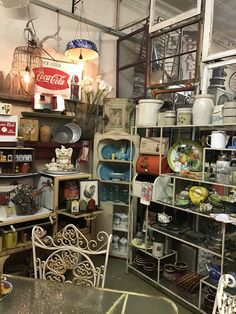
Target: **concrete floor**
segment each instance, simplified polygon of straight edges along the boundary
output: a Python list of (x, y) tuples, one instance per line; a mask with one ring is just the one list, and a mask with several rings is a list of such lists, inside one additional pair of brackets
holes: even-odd
[[(106, 277), (105, 288), (117, 289), (118, 290), (131, 291), (148, 294), (158, 296), (164, 294), (155, 287), (148, 283), (143, 279), (133, 273), (133, 272), (129, 271), (128, 275), (125, 274), (126, 266), (126, 261), (118, 258), (109, 257), (108, 269)], [(179, 309), (179, 314), (190, 314), (195, 313), (187, 309), (181, 305), (174, 301)], [(170, 298), (172, 296), (165, 295)], [(148, 314), (148, 308), (147, 311), (145, 314)]]

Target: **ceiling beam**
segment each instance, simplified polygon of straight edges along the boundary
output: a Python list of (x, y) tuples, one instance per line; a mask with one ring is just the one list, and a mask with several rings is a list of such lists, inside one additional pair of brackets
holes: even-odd
[(126, 35), (126, 34), (115, 29), (98, 23), (93, 21), (74, 14), (70, 12), (52, 5), (40, 0), (31, 0), (31, 3), (35, 5), (37, 5), (44, 8), (55, 12), (65, 16), (89, 25), (91, 26), (99, 29), (105, 33), (118, 37), (122, 37)]

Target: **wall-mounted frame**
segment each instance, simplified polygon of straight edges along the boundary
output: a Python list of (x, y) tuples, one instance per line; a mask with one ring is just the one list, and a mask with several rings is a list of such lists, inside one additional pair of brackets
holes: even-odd
[[(181, 3), (181, 8), (177, 9), (176, 6), (176, 0), (163, 1), (161, 0), (151, 0), (150, 11), (150, 16), (149, 33), (152, 33), (172, 25), (183, 21), (187, 19), (195, 16), (200, 14), (201, 12), (201, 6), (202, 0), (198, 0), (183, 1), (178, 2)], [(161, 4), (163, 4), (166, 8), (166, 6), (170, 7), (168, 11), (174, 8), (176, 8), (176, 11), (175, 15), (171, 17), (164, 20), (162, 16), (161, 17), (162, 11)], [(190, 4), (190, 9), (187, 8), (189, 8), (187, 4), (191, 3)], [(158, 15), (157, 17), (157, 13), (158, 11)]]
[(221, 2), (214, 0), (205, 0), (204, 32), (203, 34), (202, 57), (202, 61), (205, 62), (221, 59), (236, 55), (236, 38), (235, 33), (236, 21), (234, 16), (236, 8), (236, 2), (234, 1)]

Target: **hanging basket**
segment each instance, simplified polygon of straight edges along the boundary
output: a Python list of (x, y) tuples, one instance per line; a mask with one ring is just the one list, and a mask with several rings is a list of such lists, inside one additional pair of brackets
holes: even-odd
[(25, 70), (28, 65), (31, 69), (44, 66), (43, 65), (43, 64), (41, 56), (41, 50), (37, 48), (35, 48), (28, 46), (20, 46), (15, 48), (13, 56), (12, 66), (11, 71), (14, 72), (18, 72), (25, 71)]

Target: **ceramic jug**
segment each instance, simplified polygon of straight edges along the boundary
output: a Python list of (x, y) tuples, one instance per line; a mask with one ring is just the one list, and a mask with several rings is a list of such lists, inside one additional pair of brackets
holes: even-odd
[(112, 239), (112, 247), (113, 251), (118, 251), (119, 247), (119, 239), (120, 239), (118, 235), (113, 234)]
[(119, 249), (120, 253), (126, 253), (127, 251), (128, 242), (126, 238), (124, 237), (122, 237), (119, 241)]
[(192, 113), (193, 125), (207, 125), (211, 124), (212, 120), (212, 114), (214, 106), (214, 102), (213, 97), (215, 96), (208, 94), (202, 94), (196, 96), (193, 104)]

